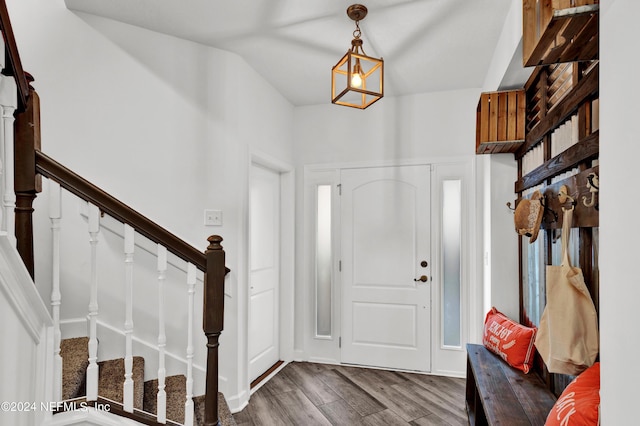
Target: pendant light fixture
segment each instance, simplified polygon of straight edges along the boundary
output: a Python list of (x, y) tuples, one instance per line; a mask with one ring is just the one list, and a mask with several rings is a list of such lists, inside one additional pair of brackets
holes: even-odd
[(353, 33), (354, 38), (351, 43), (351, 48), (332, 69), (332, 103), (362, 109), (366, 108), (383, 97), (383, 67), (384, 63), (382, 58), (378, 59), (367, 56), (364, 51), (359, 22), (367, 15), (368, 9), (362, 4), (353, 4), (347, 10), (347, 15), (355, 22), (356, 28)]

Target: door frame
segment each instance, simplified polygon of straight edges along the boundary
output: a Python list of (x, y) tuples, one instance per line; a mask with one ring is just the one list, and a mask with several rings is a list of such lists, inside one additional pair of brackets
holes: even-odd
[(243, 373), (243, 382), (247, 391), (247, 399), (251, 392), (249, 376), (248, 330), (249, 324), (250, 273), (251, 257), (250, 252), (251, 230), (249, 224), (251, 176), (252, 168), (255, 165), (268, 169), (280, 175), (280, 276), (279, 299), (279, 346), (280, 358), (286, 363), (293, 360), (294, 337), (294, 296), (295, 264), (292, 260), (295, 256), (295, 168), (291, 165), (259, 151), (253, 151), (250, 155), (247, 174), (246, 213), (244, 220), (246, 224), (247, 233), (245, 241), (245, 264), (243, 269), (245, 277), (244, 296), (242, 303), (245, 311), (244, 318), (244, 324), (238, 326), (243, 332), (242, 344), (244, 355), (239, 358), (245, 360), (240, 367)]
[[(453, 351), (466, 354), (465, 342), (476, 342), (473, 331), (481, 326), (479, 303), (483, 293), (476, 286), (472, 286), (471, 282), (481, 283), (483, 260), (478, 258), (477, 253), (481, 253), (481, 248), (477, 247), (479, 239), (476, 235), (481, 224), (481, 214), (477, 210), (477, 193), (482, 190), (477, 183), (476, 168), (476, 156), (464, 156), (426, 158), (398, 161), (376, 161), (318, 164), (305, 165), (303, 188), (304, 201), (303, 216), (303, 239), (304, 257), (299, 264), (302, 270), (302, 300), (296, 300), (305, 308), (314, 307), (314, 300), (310, 281), (315, 264), (311, 248), (313, 244), (311, 230), (315, 214), (310, 208), (311, 190), (316, 183), (339, 183), (340, 170), (349, 168), (396, 167), (415, 165), (431, 165), (432, 169), (432, 210), (438, 208), (440, 201), (433, 199), (439, 181), (438, 176), (450, 176), (447, 172), (449, 167), (455, 170), (463, 170), (460, 175), (465, 181), (463, 185), (463, 209), (467, 209), (462, 219), (463, 232), (466, 236), (463, 246), (464, 252), (461, 297), (462, 309), (462, 344), (460, 349), (443, 347), (440, 343), (441, 336), (440, 307), (440, 293), (436, 287), (441, 285), (440, 266), (433, 263), (435, 269), (431, 273), (437, 276), (432, 283), (432, 310), (431, 333), (432, 339), (431, 374), (460, 377), (464, 377), (465, 371), (452, 370), (444, 360), (444, 355)], [(299, 327), (296, 331), (302, 338), (302, 347), (296, 347), (295, 360), (301, 360), (341, 364), (339, 338), (321, 340), (314, 338), (311, 325), (313, 322), (312, 309), (296, 309), (296, 321)], [(335, 275), (333, 309), (339, 313), (342, 307), (339, 262), (341, 255), (337, 249), (334, 271)], [(436, 239), (433, 237), (431, 251), (433, 260), (440, 259)], [(340, 333), (342, 329), (341, 316), (333, 314), (334, 329)], [(439, 232), (438, 223), (432, 213), (431, 222), (432, 233)], [(334, 239), (340, 240), (340, 224), (336, 223), (337, 229)], [(333, 217), (339, 222), (339, 213)]]

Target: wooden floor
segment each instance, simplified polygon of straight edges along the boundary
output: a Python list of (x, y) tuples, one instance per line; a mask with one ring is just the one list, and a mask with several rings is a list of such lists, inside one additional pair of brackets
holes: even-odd
[(248, 425), (405, 425), (469, 425), (464, 405), (465, 380), (453, 378), (343, 366), (307, 363), (291, 363), (252, 395), (248, 407), (233, 416), (239, 426)]

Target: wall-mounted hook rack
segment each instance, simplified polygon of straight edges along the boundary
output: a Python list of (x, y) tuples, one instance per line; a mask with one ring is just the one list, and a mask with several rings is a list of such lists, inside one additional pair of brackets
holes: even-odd
[(598, 211), (598, 205), (595, 201), (596, 197), (596, 193), (599, 192), (599, 179), (597, 173), (591, 173), (587, 176), (587, 180), (586, 187), (590, 190), (591, 200), (587, 201), (588, 197), (583, 195), (582, 200), (584, 206), (589, 207), (595, 207)]
[(564, 211), (569, 210), (573, 210), (574, 208), (577, 204), (576, 200), (571, 196), (568, 193), (568, 188), (566, 185), (562, 185), (559, 190), (558, 197), (559, 203), (563, 204), (569, 201), (571, 202), (571, 208), (569, 209), (564, 208), (566, 207), (562, 207), (563, 212)]

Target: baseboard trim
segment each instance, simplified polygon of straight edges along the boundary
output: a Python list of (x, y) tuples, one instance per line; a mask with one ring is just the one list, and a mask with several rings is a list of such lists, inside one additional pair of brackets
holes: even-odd
[(277, 362), (261, 375), (253, 381), (252, 381), (250, 385), (250, 389), (252, 389), (259, 385), (260, 383), (266, 379), (273, 373), (277, 370), (284, 364), (284, 361), (280, 360)]

